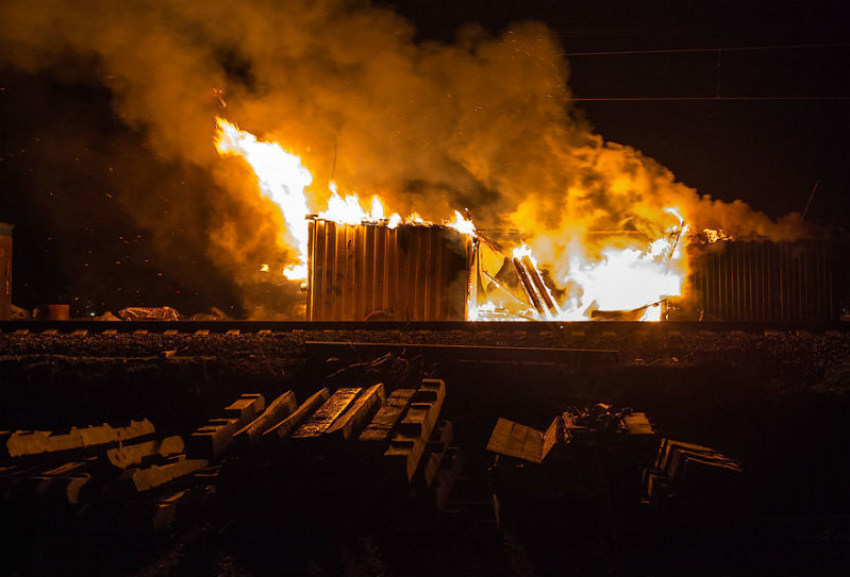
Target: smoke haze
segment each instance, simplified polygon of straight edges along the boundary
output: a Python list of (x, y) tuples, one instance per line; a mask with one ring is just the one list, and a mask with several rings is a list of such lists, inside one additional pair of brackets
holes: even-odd
[(0, 7), (0, 64), (81, 79), (94, 74), (111, 93), (114, 110), (123, 123), (143, 136), (164, 162), (189, 164), (212, 175), (221, 190), (192, 194), (166, 218), (153, 207), (163, 206), (165, 191), (156, 186), (120, 199), (167, 251), (178, 242), (165, 232), (179, 221), (189, 237), (203, 236), (209, 258), (238, 284), (255, 280), (259, 263), (281, 265), (294, 260), (290, 250), (280, 243), (281, 213), (258, 193), (251, 171), (238, 159), (218, 157), (212, 143), (216, 116), (222, 116), (298, 155), (313, 174), (312, 210), (323, 209), (331, 176), (344, 191), (382, 195), (391, 211), (406, 213), (414, 209), (433, 221), (448, 217), (454, 208), (468, 207), (481, 227), (506, 227), (535, 232), (534, 244), (544, 262), (555, 260), (588, 230), (661, 232), (677, 221), (663, 210), (676, 205), (694, 229), (719, 228), (734, 236), (792, 237), (801, 234), (795, 214), (777, 223), (741, 202), (727, 203), (713, 200), (676, 181), (673, 173), (633, 148), (604, 141), (570, 102), (568, 64), (554, 34), (542, 23), (520, 22), (498, 37), (472, 25), (460, 30), (453, 44), (415, 41), (413, 25), (389, 10), (360, 1), (255, 0), (247, 3), (218, 0), (126, 1), (6, 0)]

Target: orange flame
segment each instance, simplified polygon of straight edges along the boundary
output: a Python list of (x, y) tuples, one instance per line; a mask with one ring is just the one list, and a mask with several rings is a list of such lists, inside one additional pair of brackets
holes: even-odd
[[(544, 291), (550, 305), (540, 312), (530, 309), (517, 314), (522, 318), (553, 320), (588, 320), (594, 311), (644, 311), (642, 320), (661, 320), (661, 307), (657, 305), (666, 298), (681, 295), (686, 266), (683, 248), (687, 226), (676, 208), (669, 208), (664, 211), (677, 220), (666, 229), (665, 236), (649, 241), (644, 247), (610, 248), (602, 250), (599, 258), (593, 260), (586, 254), (574, 251), (562, 280), (567, 290), (548, 285), (540, 274), (540, 266), (531, 248), (524, 244), (514, 249), (512, 256), (519, 259), (528, 257), (533, 265), (538, 291)], [(306, 256), (307, 252), (309, 203), (306, 190), (313, 180), (311, 173), (302, 165), (299, 157), (286, 151), (277, 143), (260, 141), (257, 137), (218, 117), (215, 144), (220, 155), (240, 155), (256, 173), (259, 189), (280, 207), (293, 245), (298, 251), (299, 262), (286, 268), (282, 274), (293, 281), (307, 279)], [(348, 224), (379, 223), (391, 228), (404, 224), (427, 226), (433, 225), (415, 212), (403, 219), (397, 212), (387, 218), (384, 204), (377, 195), (373, 195), (368, 212), (355, 192), (341, 196), (335, 183), (328, 184), (331, 194), (325, 211), (319, 213), (320, 218)], [(496, 319), (502, 312), (494, 301), (470, 303), (469, 320)], [(456, 210), (452, 218), (443, 224), (469, 237), (478, 234), (474, 223)], [(268, 271), (268, 265), (263, 264), (260, 271)], [(558, 303), (554, 295), (563, 295)], [(558, 284), (560, 279), (549, 279)]]

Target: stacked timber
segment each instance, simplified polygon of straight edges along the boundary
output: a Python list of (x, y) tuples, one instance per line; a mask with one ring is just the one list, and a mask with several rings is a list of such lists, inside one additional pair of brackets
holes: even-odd
[(338, 492), (349, 504), (365, 503), (382, 491), (425, 502), (430, 512), (443, 507), (462, 463), (459, 449), (453, 446), (453, 424), (440, 418), (446, 394), (444, 381), (425, 378), (418, 387), (388, 392), (382, 382), (368, 387), (322, 388), (299, 404), (294, 391), (286, 391), (267, 405), (262, 394), (244, 394), (199, 427), (182, 435), (158, 433), (151, 421), (143, 420), (120, 426), (106, 424), (64, 431), (12, 431), (0, 433), (0, 501), (18, 508), (32, 502), (49, 517), (60, 506), (76, 521), (133, 532), (162, 530), (189, 516), (197, 516), (211, 502), (229, 498), (237, 511), (248, 494), (261, 509), (268, 511), (276, 493), (306, 496), (299, 505), (308, 508), (317, 504), (316, 498)]
[(646, 501), (657, 503), (672, 499), (691, 502), (700, 501), (709, 502), (729, 500), (740, 488), (742, 468), (738, 462), (709, 447), (668, 439), (662, 439), (654, 465), (644, 473)]

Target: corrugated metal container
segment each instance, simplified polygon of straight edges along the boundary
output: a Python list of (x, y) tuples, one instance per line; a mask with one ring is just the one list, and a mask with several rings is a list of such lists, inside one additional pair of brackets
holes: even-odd
[(4, 223), (0, 223), (0, 320), (8, 320), (11, 315), (12, 289), (12, 225)]
[(442, 226), (401, 225), (393, 229), (381, 224), (350, 225), (319, 219), (309, 222), (307, 320), (324, 320), (361, 321), (372, 315), (382, 319), (401, 321), (435, 321), (466, 320), (469, 278), (473, 253), (468, 237), (450, 228)]
[(826, 322), (838, 320), (840, 311), (837, 300), (835, 255), (829, 242), (807, 240), (790, 242), (746, 241), (723, 241), (703, 247), (690, 246), (690, 292), (708, 319), (735, 321), (806, 321)]

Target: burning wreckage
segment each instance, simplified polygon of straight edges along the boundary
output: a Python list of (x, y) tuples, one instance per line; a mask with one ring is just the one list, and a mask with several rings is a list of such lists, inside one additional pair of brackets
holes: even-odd
[[(277, 143), (263, 141), (219, 117), (215, 144), (220, 155), (235, 155), (245, 160), (255, 173), (260, 191), (280, 208), (287, 226), (281, 243), (295, 248), (300, 262), (281, 271), (287, 279), (304, 282), (307, 289), (306, 320), (325, 321), (391, 320), (396, 321), (483, 321), (516, 320), (551, 321), (618, 320), (624, 321), (699, 320), (764, 321), (834, 321), (839, 313), (835, 287), (835, 252), (827, 242), (812, 240), (773, 242), (762, 239), (738, 241), (715, 229), (694, 233), (677, 207), (669, 206), (656, 215), (655, 234), (638, 230), (628, 218), (612, 231), (585, 231), (586, 243), (576, 243), (553, 263), (540, 264), (522, 231), (478, 230), (469, 215), (455, 211), (453, 218), (440, 224), (426, 221), (416, 211), (404, 219), (397, 212), (388, 217), (381, 197), (374, 196), (367, 211), (354, 191), (343, 198), (332, 181), (326, 212), (311, 213), (306, 192), (313, 178), (298, 156), (285, 152)], [(262, 264), (259, 271), (271, 273), (269, 264)]]
[[(478, 321), (483, 320), (577, 320), (581, 319), (660, 320), (666, 297), (681, 294), (676, 281), (666, 283), (672, 293), (628, 310), (602, 309), (595, 300), (582, 310), (565, 308), (557, 303), (565, 292), (552, 290), (530, 249), (523, 244), (508, 254), (495, 242), (458, 214), (456, 223), (441, 225), (415, 221), (392, 227), (389, 221), (349, 223), (317, 218), (309, 220), (307, 319), (314, 320)], [(662, 268), (668, 266), (681, 236), (683, 225), (673, 235), (668, 248), (652, 262)]]

